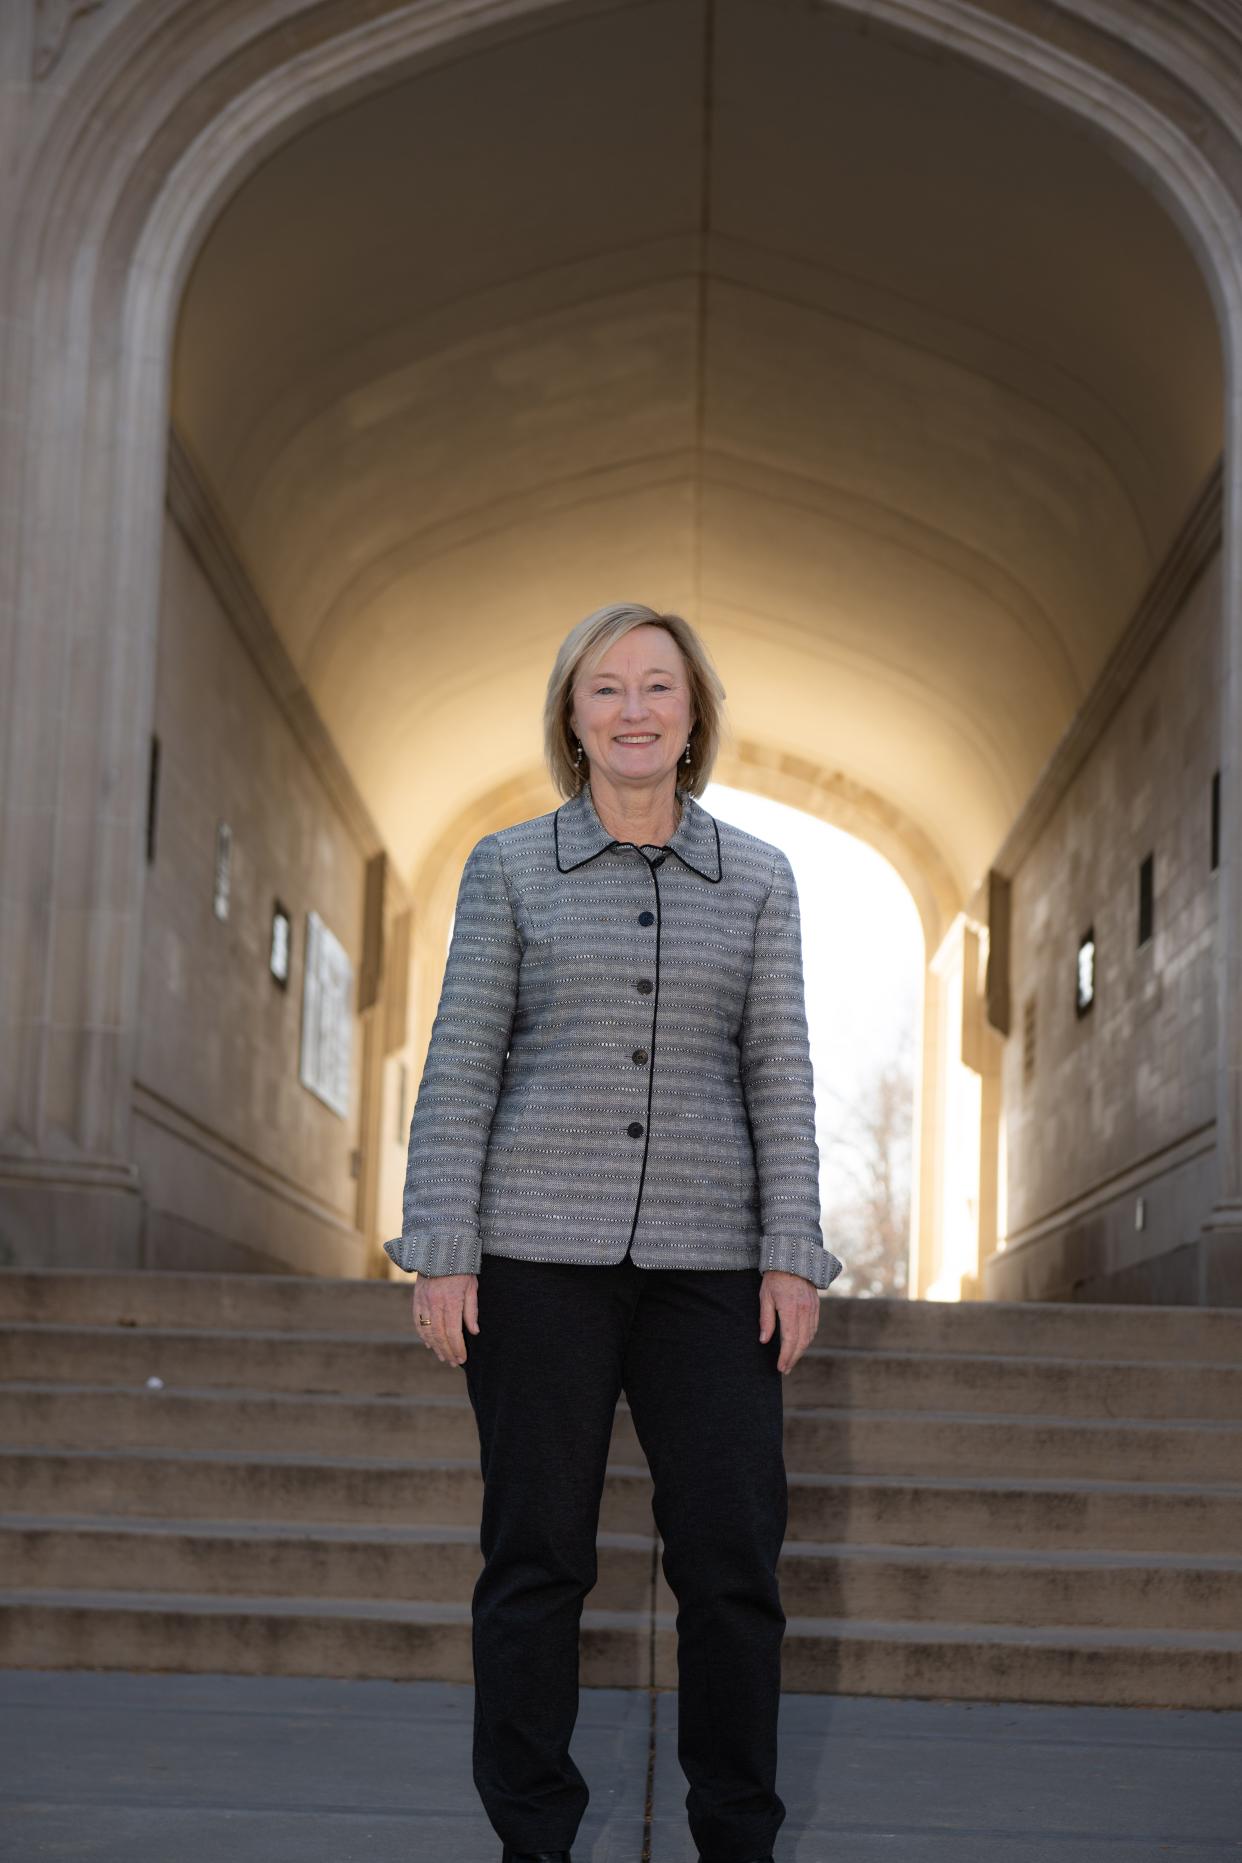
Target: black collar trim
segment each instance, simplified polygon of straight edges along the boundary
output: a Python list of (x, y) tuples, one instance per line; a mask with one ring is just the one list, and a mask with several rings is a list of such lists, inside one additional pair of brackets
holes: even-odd
[[(578, 794), (561, 805), (553, 814), (555, 855), (558, 871), (569, 872), (592, 861), (610, 848), (636, 845), (615, 840), (604, 827), (596, 811), (588, 782)], [(667, 853), (674, 854), (683, 864), (713, 884), (723, 878), (719, 825), (715, 817), (685, 791), (678, 790), (683, 810), (677, 827), (665, 846)]]

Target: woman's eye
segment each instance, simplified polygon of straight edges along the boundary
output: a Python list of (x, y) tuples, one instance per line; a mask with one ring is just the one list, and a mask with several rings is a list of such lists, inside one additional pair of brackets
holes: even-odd
[[(608, 686), (602, 686), (594, 689), (594, 696), (603, 696), (617, 690), (610, 685)], [(650, 689), (663, 691), (671, 689), (665, 682), (654, 682)]]

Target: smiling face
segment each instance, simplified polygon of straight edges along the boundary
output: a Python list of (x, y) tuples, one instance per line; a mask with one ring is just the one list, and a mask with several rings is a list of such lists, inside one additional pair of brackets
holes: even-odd
[(602, 777), (616, 786), (656, 787), (675, 770), (685, 748), (695, 717), (684, 656), (670, 634), (659, 626), (640, 623), (603, 652), (589, 674), (580, 672), (574, 683), (570, 727), (583, 745), (592, 780)]

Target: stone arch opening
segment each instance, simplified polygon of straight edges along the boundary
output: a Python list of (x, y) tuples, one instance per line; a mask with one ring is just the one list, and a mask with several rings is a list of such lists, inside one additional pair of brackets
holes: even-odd
[[(48, 442), (31, 448), (38, 460), (24, 511), (57, 516), (76, 541), (72, 554), (49, 546), (47, 523), (26, 529), (21, 583), (8, 591), (19, 644), (38, 604), (69, 614), (89, 596), (100, 619), (105, 702), (77, 693), (65, 724), (87, 751), (65, 780), (78, 804), (102, 787), (135, 816), (144, 781), (141, 718), (149, 707), (158, 592), (154, 575), (163, 487), (168, 352), (177, 300), (199, 235), (219, 202), (276, 142), (317, 114), (391, 80), (395, 70), (448, 56), (463, 23), (455, 9), (418, 7), (358, 22), (356, 7), (329, 13), (278, 7), (284, 41), (228, 44), (228, 26), (196, 25), (172, 86), (143, 100), (155, 141), (147, 156), (121, 144), (107, 167), (67, 127), (27, 192), (27, 234), (14, 275), (30, 284), (41, 269), (48, 316), (39, 329), (24, 321), (9, 346), (9, 401)], [(854, 8), (838, 0), (837, 11), (863, 10), (954, 55), (986, 64), (1110, 136), (1175, 212), (1204, 263), (1232, 361), (1241, 300), (1233, 146), (1214, 116), (1220, 102), (1191, 36), (1148, 26), (1147, 44), (1187, 87), (1176, 99), (1143, 56), (1108, 35), (1108, 7), (1046, 16), (1036, 37), (1025, 9), (918, 2)], [(58, 1125), (100, 1163), (100, 1190), (129, 1192), (126, 1094), (116, 1090), (132, 1066), (135, 978), (115, 961), (142, 881), (124, 833), (101, 838), (92, 857), (91, 900), (118, 899), (115, 949), (94, 948), (79, 964), (51, 939), (29, 939), (29, 919), (8, 934), (25, 983), (42, 1002), (60, 964), (85, 1031), (77, 1085), (49, 1101), (45, 1023), (27, 1022), (5, 1127), (28, 1136)], [(102, 68), (81, 70), (75, 95), (97, 110), (103, 90), (120, 107), (188, 16), (180, 10), (144, 42), (138, 22), (125, 21), (101, 44)], [(5, 868), (45, 902), (58, 896), (55, 850), (25, 846), (9, 825)], [(1239, 995), (1238, 957), (1222, 951), (1222, 1094), (1232, 1106)], [(574, 10), (500, 5), (472, 11), (470, 29), (502, 38)], [(1228, 477), (1225, 532), (1227, 599), (1242, 602), (1229, 569), (1242, 516), (1242, 492)], [(25, 662), (22, 707), (60, 691), (61, 668)], [(10, 726), (5, 748), (16, 794), (39, 763), (33, 746)], [(1229, 1120), (1222, 1120), (1222, 1198), (1236, 1206), (1242, 1194)], [(1224, 704), (1238, 715), (1237, 613), (1229, 614)], [(1233, 794), (1232, 733), (1225, 731), (1224, 792)], [(71, 353), (79, 366), (67, 379), (55, 380), (54, 358)], [(1237, 862), (1225, 862), (1225, 903), (1235, 896)], [(1193, 118), (1210, 113), (1211, 132), (1194, 141)], [(32, 395), (26, 403), (15, 377), (24, 374)]]

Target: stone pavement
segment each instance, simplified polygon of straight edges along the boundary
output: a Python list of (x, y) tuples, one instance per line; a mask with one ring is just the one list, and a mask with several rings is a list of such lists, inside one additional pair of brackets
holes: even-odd
[[(468, 1768), (473, 1691), (464, 1685), (286, 1678), (0, 1670), (0, 1857), (7, 1863), (68, 1858), (91, 1863), (452, 1863), (499, 1863), (500, 1846), (478, 1806)], [(1215, 1863), (1242, 1857), (1242, 1712), (973, 1704), (787, 1694), (782, 1701), (780, 1789), (789, 1811), (776, 1848), (777, 1863)], [(694, 1863), (676, 1754), (676, 1698), (637, 1690), (583, 1689), (574, 1753), (593, 1790), (574, 1863)]]

